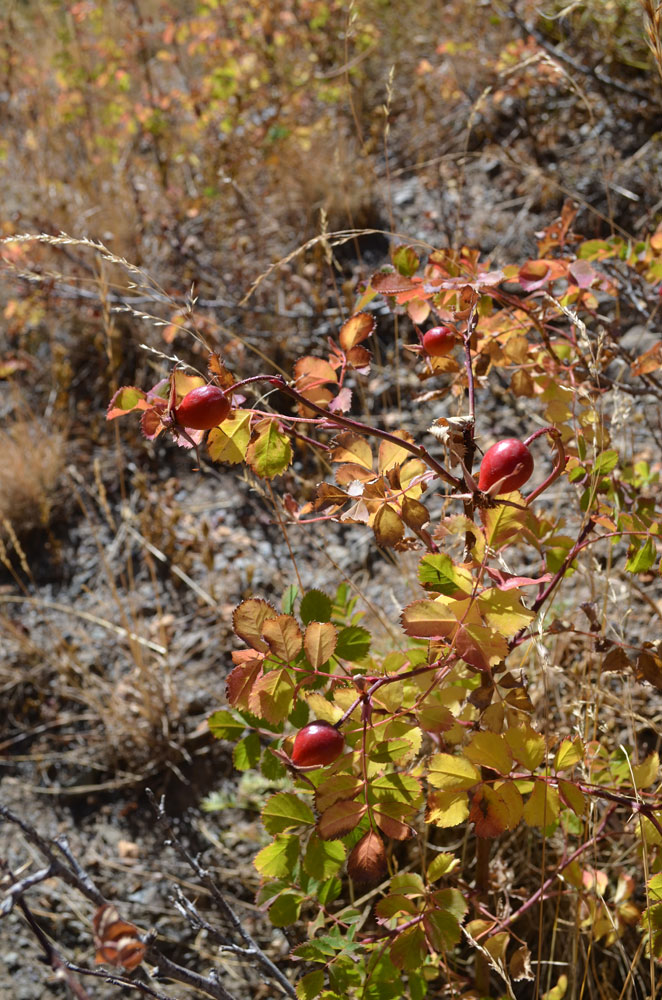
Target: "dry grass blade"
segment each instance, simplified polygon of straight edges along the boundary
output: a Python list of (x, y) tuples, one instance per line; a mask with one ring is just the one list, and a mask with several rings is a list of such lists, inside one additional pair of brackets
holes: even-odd
[(654, 0), (639, 0), (641, 5), (644, 17), (644, 30), (646, 39), (654, 59), (661, 82), (662, 80), (662, 3), (655, 3)]

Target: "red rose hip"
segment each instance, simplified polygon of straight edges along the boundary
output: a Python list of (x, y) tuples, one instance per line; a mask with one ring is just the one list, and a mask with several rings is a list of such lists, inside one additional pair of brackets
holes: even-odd
[(432, 328), (425, 333), (423, 337), (423, 347), (428, 356), (433, 357), (442, 357), (447, 355), (451, 352), (457, 341), (457, 334), (455, 330), (448, 326), (439, 326)]
[(216, 386), (210, 384), (195, 388), (186, 394), (174, 411), (177, 422), (180, 426), (200, 430), (207, 430), (215, 427), (226, 419), (231, 409), (231, 404), (224, 392)]
[(327, 722), (318, 720), (303, 727), (295, 736), (291, 759), (297, 767), (320, 766), (329, 764), (336, 760), (342, 752), (345, 744), (344, 737), (334, 726)]
[(511, 492), (520, 488), (531, 476), (534, 466), (534, 460), (526, 445), (516, 438), (507, 438), (496, 443), (487, 450), (481, 463), (478, 484), (480, 489), (485, 492), (490, 490), (493, 485), (504, 479), (497, 491), (501, 494)]

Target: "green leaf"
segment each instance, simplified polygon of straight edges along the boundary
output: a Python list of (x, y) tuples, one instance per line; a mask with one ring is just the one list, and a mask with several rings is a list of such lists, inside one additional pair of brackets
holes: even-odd
[(410, 277), (416, 273), (420, 264), (419, 258), (413, 247), (405, 245), (400, 245), (393, 250), (392, 257), (393, 264), (398, 272), (406, 277)]
[(420, 925), (415, 925), (399, 934), (391, 946), (389, 953), (392, 961), (396, 967), (406, 970), (417, 970), (423, 963), (428, 951), (424, 932)]
[(324, 985), (324, 970), (316, 970), (303, 976), (296, 985), (296, 990), (297, 1000), (314, 1000), (322, 990)]
[(397, 894), (401, 894), (409, 896), (423, 896), (425, 893), (425, 884), (421, 876), (414, 872), (400, 872), (393, 876), (390, 883), (390, 892)]
[(391, 773), (379, 777), (370, 782), (368, 789), (370, 797), (373, 802), (389, 801), (393, 800), (418, 805), (422, 799), (421, 785), (418, 780), (410, 775), (395, 773)]
[(633, 573), (638, 573), (647, 572), (653, 565), (656, 559), (656, 551), (655, 546), (651, 538), (647, 538), (645, 544), (631, 554), (630, 554), (625, 567), (626, 571)]
[(251, 732), (235, 746), (233, 753), (233, 763), (236, 769), (242, 771), (250, 770), (256, 768), (259, 764), (261, 753), (261, 747), (259, 737), (256, 732)]
[(608, 450), (599, 455), (594, 466), (594, 472), (599, 476), (608, 475), (615, 468), (618, 463), (619, 457), (618, 452), (614, 450)]
[(285, 832), (299, 826), (312, 826), (316, 822), (313, 813), (309, 806), (292, 793), (278, 793), (270, 798), (267, 802), (262, 813), (262, 821), (267, 832), (273, 835)]
[(338, 637), (334, 655), (339, 659), (343, 659), (352, 662), (357, 662), (364, 658), (368, 654), (371, 643), (371, 635), (366, 629), (360, 626), (350, 626), (339, 630)]
[(331, 621), (333, 609), (333, 603), (330, 597), (321, 591), (313, 589), (306, 592), (302, 599), (299, 611), (302, 622), (307, 625), (314, 621), (324, 623)]
[(325, 841), (313, 833), (309, 840), (303, 862), (303, 866), (306, 872), (314, 878), (320, 881), (324, 881), (335, 876), (343, 866), (346, 855), (346, 847), (341, 841)]
[(395, 916), (405, 914), (411, 916), (415, 916), (418, 910), (415, 902), (404, 895), (391, 893), (379, 901), (375, 909), (376, 915), (383, 920), (387, 920)]
[(450, 912), (443, 910), (433, 910), (426, 915), (424, 923), (428, 939), (436, 952), (445, 952), (456, 945), (461, 937), (460, 927), (457, 919)]
[(120, 388), (113, 397), (108, 408), (107, 415), (108, 420), (132, 411), (137, 408), (141, 410), (147, 409), (151, 404), (147, 401), (146, 392), (136, 387), (126, 386)]
[(272, 782), (278, 781), (286, 777), (287, 771), (283, 763), (271, 752), (266, 752), (262, 757), (260, 769), (263, 776), (268, 780)]
[(432, 898), (436, 906), (452, 915), (457, 921), (461, 921), (467, 913), (468, 905), (464, 895), (459, 889), (453, 888), (448, 888), (437, 891), (433, 894)]
[(255, 473), (262, 478), (271, 479), (285, 471), (292, 461), (292, 451), (289, 438), (281, 432), (276, 420), (267, 419), (258, 424), (258, 436), (248, 447), (246, 454), (246, 460)]
[(262, 877), (287, 879), (293, 876), (299, 860), (301, 846), (299, 836), (277, 836), (273, 842), (261, 850), (255, 858), (253, 864)]
[(420, 582), (424, 588), (448, 596), (455, 596), (458, 592), (471, 593), (471, 575), (465, 570), (460, 570), (455, 567), (449, 556), (443, 553), (436, 553), (424, 556), (419, 563), (418, 576)]
[(210, 731), (216, 739), (221, 739), (228, 740), (234, 743), (238, 740), (246, 728), (246, 724), (244, 720), (230, 712), (226, 710), (218, 710), (211, 715), (207, 720)]
[(577, 251), (577, 256), (581, 259), (587, 260), (594, 259), (603, 259), (614, 255), (618, 251), (610, 242), (598, 239), (593, 239), (581, 243)]
[(293, 893), (283, 893), (274, 900), (268, 911), (269, 919), (272, 925), (276, 927), (285, 927), (293, 925), (299, 917), (302, 903), (302, 895)]
[(342, 880), (336, 877), (333, 877), (323, 882), (317, 892), (317, 898), (322, 905), (325, 906), (334, 901), (339, 897), (342, 891)]
[(369, 755), (371, 762), (382, 763), (391, 762), (400, 760), (413, 752), (413, 745), (411, 740), (404, 738), (399, 738), (382, 741), (378, 741), (370, 748)]
[(459, 859), (449, 852), (442, 852), (434, 858), (428, 867), (426, 875), (428, 882), (433, 882), (453, 871), (460, 863)]
[(284, 615), (293, 615), (295, 605), (299, 592), (298, 586), (293, 584), (287, 587), (283, 595), (281, 604)]

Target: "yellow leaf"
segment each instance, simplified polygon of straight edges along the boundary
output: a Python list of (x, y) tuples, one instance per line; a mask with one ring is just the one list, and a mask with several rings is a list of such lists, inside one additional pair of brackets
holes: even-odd
[(502, 547), (509, 541), (523, 534), (524, 529), (530, 518), (530, 511), (502, 505), (492, 508), (485, 508), (481, 510), (480, 515), (485, 527), (485, 535), (488, 546), (496, 550)]
[(308, 705), (313, 718), (329, 722), (333, 724), (338, 721), (342, 714), (342, 710), (318, 692), (310, 692), (305, 695), (305, 700)]
[(359, 436), (348, 433), (340, 435), (336, 440), (331, 458), (335, 462), (349, 463), (358, 465), (366, 469), (371, 470), (373, 461), (371, 449), (369, 443)]
[(515, 783), (511, 781), (496, 782), (493, 789), (505, 806), (507, 811), (506, 829), (514, 829), (518, 825), (522, 817), (524, 805), (522, 797)]
[(645, 761), (638, 765), (633, 765), (632, 770), (636, 789), (648, 788), (656, 782), (658, 774), (660, 761), (658, 753), (654, 751)]
[(497, 965), (504, 967), (507, 947), (511, 936), (506, 932), (500, 932), (487, 939), (483, 945)]
[(530, 826), (545, 828), (557, 821), (559, 813), (559, 791), (542, 781), (536, 781), (531, 795), (524, 808), (523, 817), (526, 823)]
[(269, 618), (265, 620), (261, 634), (268, 644), (271, 653), (276, 657), (286, 662), (290, 662), (297, 657), (302, 647), (302, 635), (298, 624), (294, 618), (288, 615), (282, 614), (275, 618)]
[[(411, 455), (410, 451), (389, 441), (382, 441), (380, 444), (378, 458), (378, 470), (382, 475), (395, 466), (401, 466)], [(413, 442), (413, 437), (402, 430), (396, 436), (411, 443)]]
[(482, 593), (478, 600), (480, 611), (486, 622), (504, 636), (509, 637), (513, 636), (521, 629), (527, 626), (535, 616), (533, 612), (524, 607), (516, 590), (502, 591), (497, 588), (490, 588)]
[(469, 789), (481, 781), (480, 769), (464, 757), (444, 753), (440, 753), (432, 756), (429, 762), (428, 782), (432, 787), (442, 789), (446, 791), (458, 791)]
[(566, 739), (562, 742), (556, 754), (554, 762), (554, 768), (557, 772), (569, 769), (575, 766), (584, 757), (584, 748), (581, 739), (578, 737), (573, 741)]
[(513, 756), (510, 748), (502, 735), (489, 732), (476, 732), (465, 749), (466, 757), (476, 765), (488, 767), (504, 775), (510, 772), (513, 761)]
[(534, 771), (545, 757), (546, 745), (544, 737), (527, 724), (520, 727), (512, 727), (505, 734), (505, 738), (516, 760), (530, 771)]
[(368, 313), (358, 312), (345, 322), (340, 331), (339, 336), (339, 342), (341, 347), (344, 351), (348, 351), (353, 347), (365, 340), (372, 334), (376, 324), (375, 318)]
[(426, 821), (442, 828), (448, 828), (457, 826), (466, 821), (469, 815), (468, 796), (466, 792), (449, 792), (441, 791), (430, 793), (428, 797), (428, 807), (426, 815)]
[(250, 424), (251, 412), (246, 410), (235, 410), (232, 415), (219, 426), (211, 430), (208, 436), (207, 446), (212, 461), (238, 464), (244, 460), (250, 438)]

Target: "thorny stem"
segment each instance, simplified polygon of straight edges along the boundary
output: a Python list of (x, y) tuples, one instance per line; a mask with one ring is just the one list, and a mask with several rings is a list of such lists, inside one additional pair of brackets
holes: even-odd
[[(471, 346), (471, 340), (477, 324), (477, 298), (475, 298), (471, 308), (464, 339), (465, 367), (467, 376), (469, 409), (469, 420), (463, 428), (463, 441), (464, 447), (463, 466), (470, 476), (472, 469), (475, 451), (475, 384)], [(463, 502), (465, 515), (473, 524), (475, 513), (475, 498), (473, 492)], [(471, 530), (467, 530), (465, 536), (465, 559), (468, 559), (475, 542), (475, 535)]]
[(595, 846), (604, 834), (604, 830), (613, 813), (618, 808), (614, 805), (608, 810), (593, 837), (581, 845), (567, 858), (561, 861), (554, 872), (532, 896), (508, 917), (499, 922), (494, 926), (485, 929), (482, 933), (477, 935), (477, 940), (488, 934), (491, 936), (504, 930), (515, 922), (524, 913), (534, 906), (545, 894), (558, 878), (561, 871), (567, 867), (590, 848)]
[(365, 691), (361, 693), (349, 707), (338, 721), (333, 726), (339, 729), (357, 708), (362, 704), (370, 701), (375, 692), (383, 686), (444, 668), (450, 669), (459, 658), (457, 653), (443, 662), (439, 661), (407, 671), (403, 673), (398, 673), (379, 678)]
[(551, 485), (563, 472), (567, 461), (560, 433), (556, 427), (551, 425), (540, 429), (529, 436), (524, 442), (526, 446), (535, 439), (543, 434), (547, 434), (551, 438), (556, 450), (556, 464), (551, 474), (530, 494), (524, 499), (527, 506)]
[[(463, 428), (463, 440), (464, 448), (463, 465), (466, 471), (471, 475), (475, 451), (475, 384), (471, 346), (471, 340), (477, 324), (477, 295), (472, 304), (464, 339), (465, 368), (467, 376), (469, 411), (469, 419)], [(490, 843), (485, 837), (476, 837), (476, 874), (475, 881), (478, 905), (486, 900), (489, 889), (490, 865)], [(489, 992), (490, 971), (486, 955), (481, 951), (477, 951), (475, 957), (475, 966), (474, 987), (479, 995), (486, 996)], [(463, 500), (465, 516), (473, 526), (475, 516), (475, 493), (472, 491), (468, 498)], [(464, 545), (465, 559), (469, 558), (477, 537), (471, 529), (467, 528)]]
[[(531, 610), (536, 614), (548, 599), (563, 578), (568, 568), (586, 543), (586, 538), (595, 527), (595, 522), (589, 518), (573, 546), (566, 556), (558, 570), (554, 574), (552, 579), (533, 602)], [(509, 642), (510, 648), (513, 649), (528, 639), (532, 637), (532, 633), (528, 632), (526, 627), (520, 630)]]
[(406, 451), (422, 461), (448, 484), (460, 491), (464, 489), (464, 484), (446, 470), (444, 466), (431, 456), (425, 447), (410, 442), (386, 431), (335, 413), (331, 413), (309, 400), (295, 389), (282, 376), (260, 375), (245, 379), (231, 387), (232, 392), (249, 384), (267, 381), (276, 389), (281, 391), (317, 414), (328, 424), (341, 426), (357, 432), (385, 440)]

